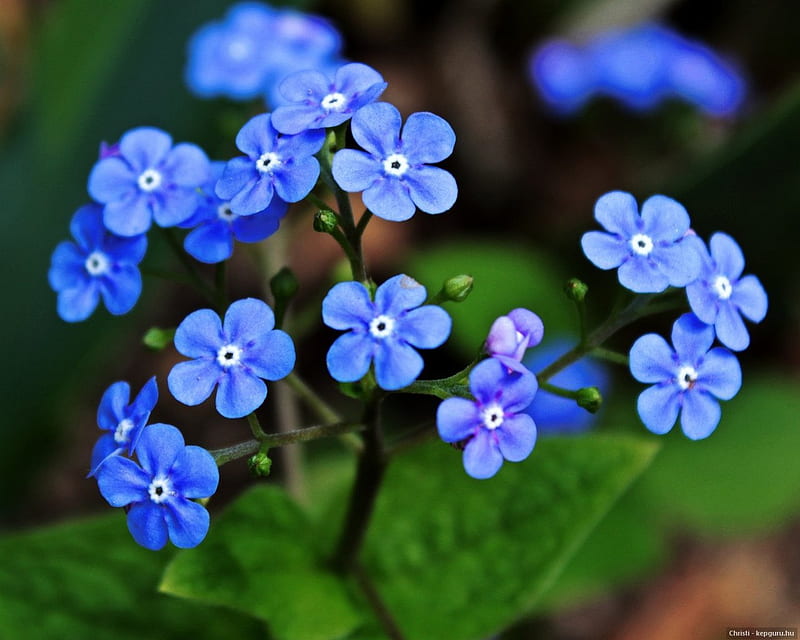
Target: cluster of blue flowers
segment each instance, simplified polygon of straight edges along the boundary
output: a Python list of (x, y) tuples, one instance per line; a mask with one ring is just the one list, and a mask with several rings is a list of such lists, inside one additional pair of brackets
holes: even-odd
[(735, 114), (741, 106), (746, 90), (745, 82), (739, 73), (712, 50), (701, 43), (689, 40), (676, 32), (660, 25), (646, 23), (625, 29), (603, 32), (581, 47), (562, 40), (550, 41), (536, 49), (530, 57), (529, 72), (531, 80), (549, 106), (560, 113), (571, 113), (578, 110), (595, 95), (607, 95), (636, 111), (649, 110), (670, 97), (680, 98), (711, 116), (729, 116)]
[[(670, 287), (685, 287), (691, 312), (678, 319), (672, 329), (673, 351), (659, 335), (649, 333), (635, 342), (630, 353), (630, 368), (634, 377), (641, 382), (656, 383), (639, 396), (638, 410), (644, 424), (656, 434), (670, 431), (680, 412), (682, 429), (690, 439), (706, 438), (716, 427), (720, 418), (719, 400), (729, 400), (739, 391), (741, 374), (737, 358), (728, 350), (741, 351), (749, 346), (749, 336), (742, 317), (757, 323), (765, 318), (768, 305), (766, 291), (754, 275), (744, 275), (744, 257), (737, 243), (725, 233), (715, 233), (707, 246), (690, 228), (689, 216), (684, 207), (671, 198), (656, 194), (644, 202), (641, 213), (632, 194), (616, 191), (603, 195), (595, 205), (595, 218), (606, 231), (588, 231), (582, 238), (583, 252), (592, 263), (604, 270), (616, 269), (620, 285), (637, 293), (659, 293)], [(715, 336), (725, 348), (711, 348)]]

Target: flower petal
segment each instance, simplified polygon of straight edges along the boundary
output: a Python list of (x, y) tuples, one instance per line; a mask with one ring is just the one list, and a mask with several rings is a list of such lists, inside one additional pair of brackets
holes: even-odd
[(442, 118), (434, 114), (426, 112), (412, 113), (403, 127), (401, 136), (402, 144), (402, 150), (411, 164), (440, 162), (452, 154), (456, 138), (455, 133), (449, 123)]
[(116, 507), (122, 507), (148, 498), (148, 487), (152, 478), (148, 473), (130, 459), (119, 456), (115, 456), (108, 459), (97, 471), (96, 475), (100, 492), (110, 505)]
[(681, 417), (681, 426), (684, 433), (689, 439), (696, 440), (706, 438), (714, 431), (719, 422), (721, 415), (721, 409), (717, 400), (709, 394), (697, 390), (685, 393)]
[(375, 341), (363, 332), (350, 331), (337, 338), (331, 346), (326, 357), (326, 362), (330, 375), (339, 382), (353, 382), (359, 380), (368, 372), (376, 346)]
[(271, 123), (271, 117), (269, 113), (258, 115), (250, 119), (240, 130), (237, 135), (235, 140), (237, 148), (254, 160), (266, 152), (274, 151), (277, 145), (278, 132), (274, 128)]
[(681, 364), (690, 364), (694, 366), (706, 353), (710, 349), (714, 339), (714, 328), (704, 323), (692, 313), (684, 313), (673, 325), (671, 339)]
[(354, 115), (351, 122), (352, 133), (356, 142), (371, 155), (381, 158), (394, 152), (400, 148), (400, 142), (399, 137), (402, 120), (400, 113), (394, 106), (388, 103), (379, 102), (366, 105), (357, 111)]
[[(329, 93), (331, 84), (330, 80), (322, 73), (316, 70), (303, 70), (288, 75), (280, 84), (278, 89), (284, 98), (291, 103), (304, 103), (308, 101), (316, 103)], [(275, 109), (272, 115), (274, 127), (280, 131), (283, 131), (278, 124), (276, 116), (285, 108), (281, 107)]]
[(231, 226), (222, 220), (216, 220), (209, 223), (202, 224), (191, 231), (184, 239), (184, 248), (190, 255), (199, 261), (208, 264), (213, 264), (221, 262), (230, 258), (233, 252), (233, 237)]
[(177, 457), (185, 447), (185, 442), (180, 430), (170, 424), (157, 423), (148, 426), (143, 430), (136, 449), (136, 454), (143, 470), (147, 472), (151, 478), (162, 476), (166, 478)]
[(219, 379), (219, 384), (216, 396), (216, 410), (225, 418), (239, 418), (244, 417), (262, 405), (267, 395), (267, 386), (261, 379), (248, 372), (244, 368), (235, 366), (225, 370)]
[(88, 192), (93, 199), (102, 204), (127, 198), (133, 193), (137, 191), (137, 175), (121, 157), (109, 157), (98, 162), (94, 165), (88, 180)]
[(174, 336), (174, 345), (178, 352), (187, 357), (196, 358), (207, 356), (216, 357), (217, 351), (223, 344), (224, 340), (221, 322), (218, 314), (210, 309), (200, 309), (189, 314), (179, 325)]
[(739, 246), (732, 237), (727, 234), (720, 232), (716, 232), (711, 238), (709, 244), (710, 253), (715, 262), (720, 273), (731, 279), (739, 278), (744, 269), (745, 263), (744, 256)]
[(722, 344), (735, 351), (741, 351), (747, 348), (750, 343), (750, 339), (749, 334), (743, 320), (738, 311), (730, 300), (720, 302), (719, 311), (714, 327), (716, 331), (717, 337)]
[(637, 201), (630, 193), (619, 191), (613, 191), (603, 195), (597, 200), (594, 210), (594, 217), (608, 232), (619, 235), (625, 238), (629, 238), (638, 232), (639, 217)]
[(276, 324), (273, 311), (264, 301), (254, 298), (245, 298), (232, 303), (226, 312), (223, 323), (223, 334), (226, 340), (238, 345), (243, 348), (258, 341), (262, 335), (272, 330)]
[(142, 291), (142, 278), (138, 268), (129, 264), (115, 265), (113, 273), (99, 278), (101, 294), (105, 305), (109, 312), (115, 315), (121, 315), (126, 313), (134, 307)]
[(150, 550), (160, 550), (166, 545), (168, 534), (167, 525), (165, 519), (165, 508), (149, 500), (132, 505), (127, 516), (127, 524), (130, 532), (137, 543)]
[(175, 146), (167, 155), (162, 165), (163, 170), (173, 183), (181, 187), (195, 188), (203, 185), (208, 179), (210, 175), (210, 162), (204, 151), (195, 144), (182, 143)]
[(631, 254), (628, 242), (617, 235), (599, 231), (591, 231), (583, 234), (581, 241), (582, 250), (591, 263), (599, 268), (605, 270), (619, 267)]
[(177, 548), (192, 548), (200, 544), (207, 534), (210, 523), (210, 517), (208, 512), (201, 504), (181, 498), (177, 498), (168, 501), (163, 513), (168, 530), (169, 539)]
[(656, 334), (647, 334), (637, 339), (631, 348), (629, 357), (631, 373), (636, 380), (646, 383), (655, 383), (664, 381), (674, 377), (676, 364), (673, 351), (664, 338)]
[(399, 336), (413, 347), (431, 349), (441, 346), (449, 337), (452, 325), (452, 320), (448, 313), (439, 306), (427, 305), (412, 310), (403, 315), (399, 320), (399, 326), (395, 329)]
[(288, 211), (288, 204), (279, 197), (273, 196), (268, 208), (262, 212), (251, 215), (237, 217), (233, 221), (232, 226), (233, 234), (238, 241), (248, 243), (258, 242), (272, 235), (278, 230), (281, 221)]
[[(261, 212), (269, 206), (274, 196), (274, 190), (273, 177), (269, 175), (260, 176), (256, 174), (244, 187), (242, 190), (231, 195), (229, 205), (232, 211), (239, 215), (249, 215)], [(224, 174), (223, 177), (217, 184), (217, 195), (221, 197), (220, 185), (225, 178)]]
[(654, 249), (651, 255), (652, 259), (669, 280), (670, 285), (676, 287), (683, 287), (697, 280), (700, 275), (702, 265), (699, 254), (691, 244), (683, 241), (666, 246), (659, 246)]
[(719, 303), (719, 296), (712, 290), (707, 281), (703, 280), (698, 280), (686, 287), (687, 298), (692, 312), (703, 322), (707, 324), (714, 324), (718, 315)]
[(175, 226), (187, 220), (194, 214), (201, 202), (200, 196), (196, 189), (178, 188), (158, 192), (155, 198), (155, 203), (152, 208), (154, 221), (160, 226), (165, 227)]
[(505, 419), (502, 425), (494, 430), (500, 452), (507, 461), (518, 462), (528, 457), (533, 450), (536, 440), (536, 427), (532, 418), (526, 414), (518, 414)]
[(172, 146), (172, 139), (167, 133), (159, 129), (151, 127), (141, 127), (130, 130), (122, 136), (119, 143), (120, 153), (130, 164), (137, 175), (147, 169), (156, 167), (167, 154)]
[(690, 227), (690, 221), (688, 213), (682, 205), (673, 199), (662, 195), (654, 195), (646, 200), (642, 205), (641, 216), (643, 224), (642, 232), (651, 237), (655, 242), (662, 241), (674, 242), (683, 237)]
[(723, 400), (728, 400), (734, 397), (741, 388), (742, 378), (741, 368), (737, 358), (726, 349), (717, 347), (707, 353), (698, 369), (697, 386), (706, 391)]
[(381, 162), (370, 155), (359, 150), (347, 149), (342, 149), (334, 155), (332, 166), (332, 174), (337, 184), (345, 191), (353, 193), (363, 191), (369, 187), (377, 180), (383, 177)]
[(458, 442), (472, 435), (480, 422), (480, 418), (476, 404), (472, 401), (465, 398), (454, 397), (443, 400), (437, 408), (436, 421), (438, 433), (444, 442)]
[(208, 358), (202, 358), (179, 363), (174, 366), (168, 375), (168, 387), (172, 395), (180, 402), (189, 406), (195, 406), (201, 404), (210, 396), (222, 373), (220, 368), (214, 359)]
[(292, 159), (295, 163), (301, 159), (307, 158), (317, 153), (322, 147), (324, 143), (326, 134), (324, 130), (320, 129), (310, 129), (302, 132), (296, 135), (283, 136), (278, 139), (276, 147), (276, 151), (281, 158), (286, 158), (289, 165), (288, 159)]
[(48, 271), (48, 281), (52, 289), (56, 291), (78, 287), (85, 284), (88, 279), (88, 275), (85, 268), (86, 255), (72, 242), (65, 241), (58, 244), (52, 255), (50, 267)]
[[(123, 449), (116, 444), (113, 434), (109, 433), (100, 437), (93, 448), (90, 463), (90, 471), (86, 478), (95, 476), (101, 464), (114, 453), (123, 451)], [(113, 505), (116, 506), (123, 506), (121, 505)]]
[(280, 167), (273, 172), (274, 188), (280, 198), (289, 203), (298, 202), (307, 196), (315, 186), (320, 174), (320, 166), (318, 161), (314, 156), (296, 157), (292, 164)]
[(515, 413), (525, 410), (532, 402), (538, 389), (538, 381), (535, 375), (521, 365), (515, 370), (509, 373), (502, 383), (501, 393), (499, 398), (505, 412)]
[(216, 196), (225, 201), (229, 200), (249, 186), (260, 178), (260, 176), (254, 162), (249, 158), (240, 156), (230, 160), (226, 163), (221, 176), (216, 183), (214, 190)]
[(85, 284), (77, 287), (60, 291), (57, 298), (57, 311), (59, 316), (64, 320), (68, 322), (76, 322), (85, 320), (93, 313), (96, 308), (99, 301), (100, 293), (95, 279), (89, 279)]
[(733, 288), (733, 292), (730, 299), (743, 315), (750, 320), (757, 323), (762, 321), (766, 315), (768, 306), (767, 294), (757, 277), (752, 275), (747, 275), (736, 283)]
[(410, 346), (402, 342), (387, 339), (379, 343), (374, 357), (376, 381), (379, 387), (386, 390), (396, 390), (409, 385), (418, 377), (424, 366), (423, 358)]
[(411, 169), (405, 174), (404, 179), (409, 191), (411, 199), (420, 210), (430, 214), (436, 214), (444, 212), (452, 208), (457, 198), (458, 191), (455, 179), (449, 172), (437, 167), (427, 166)]
[(484, 479), (494, 476), (499, 470), (503, 463), (503, 457), (492, 435), (484, 429), (480, 429), (465, 447), (463, 455), (463, 462), (466, 473), (475, 479)]
[(645, 389), (639, 396), (637, 402), (637, 410), (644, 425), (652, 432), (659, 435), (667, 433), (674, 425), (680, 409), (680, 395), (675, 385), (671, 383), (662, 383)]
[(412, 217), (416, 210), (416, 206), (411, 198), (408, 187), (402, 180), (384, 176), (372, 183), (362, 194), (362, 201), (369, 210), (377, 216), (389, 221), (403, 221)]
[(206, 450), (197, 446), (191, 445), (185, 447), (176, 457), (170, 471), (170, 478), (173, 487), (183, 498), (205, 498), (214, 494), (219, 484), (219, 473), (217, 465), (212, 455)]
[(501, 383), (506, 382), (509, 376), (504, 365), (494, 358), (489, 358), (477, 364), (470, 373), (469, 378), (470, 391), (481, 404), (497, 401), (501, 394)]
[(110, 385), (104, 393), (98, 406), (97, 419), (98, 426), (102, 429), (112, 431), (116, 429), (119, 422), (125, 418), (125, 409), (130, 397), (130, 385), (124, 381), (119, 381)]
[(428, 296), (425, 287), (411, 277), (404, 274), (399, 274), (387, 280), (376, 289), (375, 296), (375, 308), (378, 314), (385, 314), (396, 318), (403, 312), (422, 305)]
[(242, 363), (259, 377), (272, 381), (281, 379), (287, 376), (294, 367), (296, 359), (294, 344), (290, 336), (281, 330), (272, 330), (260, 336), (253, 346), (248, 348), (243, 355)]
[[(325, 114), (320, 108), (318, 103), (310, 104), (290, 104), (279, 107), (275, 109), (272, 115), (273, 124), (277, 130), (284, 134), (294, 135), (319, 124)], [(288, 76), (284, 81), (289, 80), (292, 76)], [(317, 73), (312, 71), (306, 73)]]
[(360, 328), (366, 328), (369, 322), (375, 317), (376, 313), (367, 291), (363, 284), (354, 281), (338, 283), (332, 287), (322, 302), (322, 317), (325, 324), (333, 329), (342, 330)]
[(618, 277), (620, 284), (630, 290), (639, 293), (655, 293), (663, 291), (669, 286), (669, 280), (653, 262), (643, 256), (632, 256), (621, 264), (618, 270)]
[(103, 213), (103, 222), (107, 229), (113, 233), (123, 236), (137, 236), (148, 231), (151, 225), (153, 214), (149, 196), (137, 191), (131, 191), (127, 196), (119, 200), (110, 201), (105, 207)]

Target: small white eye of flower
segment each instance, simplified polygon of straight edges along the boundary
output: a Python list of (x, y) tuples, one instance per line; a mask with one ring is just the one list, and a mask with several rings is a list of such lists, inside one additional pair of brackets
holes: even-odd
[(369, 329), (371, 335), (379, 339), (383, 339), (389, 336), (393, 333), (395, 325), (395, 320), (391, 317), (384, 315), (379, 315), (370, 322)]
[(224, 368), (228, 368), (239, 364), (243, 353), (241, 348), (233, 344), (227, 344), (219, 348), (217, 355), (217, 363)]
[(399, 177), (405, 174), (409, 168), (409, 164), (407, 159), (404, 155), (397, 153), (393, 153), (383, 160), (383, 168), (386, 173), (393, 176)]
[(151, 192), (160, 187), (162, 182), (162, 175), (157, 171), (153, 169), (148, 169), (138, 176), (138, 185), (141, 190), (147, 192)]
[(648, 235), (639, 233), (631, 237), (630, 242), (630, 246), (634, 253), (638, 255), (647, 256), (652, 252), (654, 246), (652, 239)]

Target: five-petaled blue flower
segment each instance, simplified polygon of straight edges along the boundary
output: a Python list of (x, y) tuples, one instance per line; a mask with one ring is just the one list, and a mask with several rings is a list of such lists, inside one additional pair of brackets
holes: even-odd
[(526, 350), (539, 344), (544, 336), (544, 326), (538, 315), (524, 308), (517, 308), (507, 314), (496, 319), (491, 326), (485, 345), (486, 350), (489, 355), (501, 361), (506, 366), (512, 369), (523, 371), (527, 370), (521, 363)]
[(323, 146), (325, 130), (309, 130), (293, 136), (283, 136), (272, 126), (270, 114), (261, 114), (248, 121), (237, 134), (236, 146), (247, 155), (234, 158), (227, 163), (216, 187), (216, 195), (222, 199), (230, 202), (231, 211), (239, 215), (250, 215), (263, 211), (269, 207), (275, 193), (286, 202), (297, 202), (303, 198), (314, 188), (320, 172), (319, 162), (313, 155)]
[(58, 293), (57, 310), (60, 317), (67, 322), (82, 321), (89, 317), (95, 309), (101, 296), (106, 307), (112, 314), (121, 315), (131, 310), (141, 294), (142, 281), (138, 266), (146, 253), (147, 241), (144, 235), (132, 237), (120, 237), (108, 232), (102, 223), (102, 207), (96, 204), (90, 204), (79, 208), (71, 220), (70, 229), (75, 242), (65, 241), (57, 246), (52, 256), (48, 277), (51, 288)]
[(741, 370), (737, 359), (730, 351), (721, 347), (710, 349), (714, 339), (714, 328), (700, 321), (693, 313), (686, 313), (673, 324), (672, 337), (674, 349), (658, 334), (648, 334), (638, 338), (630, 350), (630, 367), (633, 377), (639, 381), (654, 384), (641, 393), (638, 399), (638, 412), (645, 426), (655, 434), (664, 434), (672, 428), (680, 411), (682, 430), (688, 438), (695, 440), (709, 436), (717, 426), (721, 415), (718, 399), (728, 400), (735, 396), (741, 385)]
[(261, 406), (267, 396), (267, 387), (262, 379), (272, 381), (281, 379), (290, 373), (295, 364), (295, 350), (291, 337), (283, 331), (274, 329), (275, 322), (272, 310), (265, 302), (251, 297), (230, 304), (222, 324), (217, 313), (210, 309), (202, 309), (189, 314), (178, 327), (174, 339), (175, 347), (180, 353), (194, 359), (176, 364), (168, 375), (168, 388), (176, 399), (189, 406), (197, 405), (206, 400), (217, 386), (216, 401), (217, 411), (226, 418), (244, 417)]
[(478, 479), (488, 478), (495, 475), (505, 460), (516, 462), (526, 459), (533, 449), (536, 441), (536, 426), (532, 418), (523, 411), (533, 402), (538, 386), (536, 378), (531, 372), (510, 371), (498, 359), (490, 358), (475, 366), (469, 376), (470, 390), (476, 400), (455, 397), (444, 400), (438, 407), (436, 420), (439, 435), (445, 442), (454, 443), (466, 441), (463, 456), (464, 468), (469, 475)]
[(741, 249), (731, 237), (723, 233), (716, 233), (710, 238), (710, 252), (702, 246), (703, 265), (700, 277), (686, 289), (688, 299), (693, 312), (705, 323), (714, 325), (717, 337), (725, 346), (736, 351), (744, 350), (749, 346), (750, 338), (741, 316), (757, 323), (764, 319), (768, 305), (767, 294), (757, 277), (753, 275), (742, 276), (745, 262)]
[(275, 233), (288, 209), (288, 204), (278, 197), (273, 197), (267, 209), (256, 214), (245, 216), (239, 216), (231, 210), (229, 203), (217, 197), (213, 189), (225, 166), (225, 162), (213, 162), (211, 168), (211, 178), (203, 189), (204, 196), (195, 214), (179, 226), (193, 229), (184, 240), (184, 247), (187, 252), (199, 261), (210, 264), (221, 262), (232, 256), (234, 239), (242, 242), (251, 243), (260, 241)]
[(696, 244), (696, 236), (687, 236), (690, 226), (689, 216), (684, 207), (674, 200), (662, 195), (655, 195), (646, 200), (639, 215), (636, 201), (630, 193), (614, 191), (600, 197), (595, 206), (594, 216), (607, 232), (591, 231), (584, 234), (581, 242), (584, 253), (593, 264), (604, 270), (618, 268), (618, 279), (623, 286), (637, 293), (660, 292), (670, 286), (683, 287), (694, 281), (699, 275), (701, 266)]
[(205, 507), (192, 500), (211, 496), (217, 489), (219, 478), (218, 466), (209, 452), (199, 446), (186, 446), (182, 434), (176, 427), (166, 424), (152, 424), (142, 431), (136, 451), (139, 463), (121, 456), (111, 456), (97, 471), (98, 486), (103, 497), (114, 507), (126, 507), (128, 527), (135, 541), (146, 549), (157, 550), (163, 548), (169, 538), (175, 546), (182, 548), (195, 547), (204, 539), (209, 527), (209, 515)]
[(339, 68), (332, 80), (322, 72), (315, 70), (300, 71), (289, 76), (281, 83), (279, 90), (288, 103), (275, 109), (272, 114), (272, 123), (277, 130), (285, 134), (296, 134), (308, 129), (333, 127), (346, 121), (360, 108), (374, 101), (383, 92), (387, 85), (379, 73), (367, 65), (358, 63), (350, 63)]
[(344, 148), (335, 154), (332, 167), (333, 176), (340, 187), (349, 192), (363, 191), (362, 199), (366, 207), (377, 216), (392, 221), (403, 221), (413, 217), (416, 208), (431, 214), (441, 213), (451, 208), (457, 198), (457, 185), (452, 175), (444, 169), (428, 165), (444, 160), (452, 153), (455, 142), (455, 135), (450, 125), (440, 117), (428, 112), (413, 113), (407, 120), (401, 131), (401, 115), (395, 107), (387, 103), (371, 103), (359, 109), (352, 118), (351, 127), (354, 139), (367, 152)]
[(133, 402), (129, 402), (130, 396), (130, 385), (123, 381), (113, 383), (103, 394), (97, 413), (97, 422), (99, 427), (108, 432), (99, 439), (93, 449), (90, 466), (90, 476), (94, 475), (99, 467), (109, 456), (121, 453), (132, 455), (143, 430), (158, 399), (158, 388), (154, 375), (143, 387)]
[(105, 226), (113, 233), (124, 236), (133, 236), (146, 232), (150, 227), (153, 220), (162, 227), (176, 226), (194, 213), (199, 202), (197, 190), (208, 180), (209, 162), (204, 152), (195, 144), (183, 143), (173, 146), (171, 137), (161, 129), (141, 127), (129, 131), (120, 138), (118, 154), (106, 156), (95, 164), (89, 177), (88, 190), (92, 198), (104, 205), (103, 218)]
[(438, 347), (448, 338), (452, 323), (450, 316), (440, 307), (432, 305), (421, 306), (427, 298), (426, 288), (407, 275), (400, 274), (391, 278), (378, 287), (373, 302), (365, 286), (359, 282), (345, 282), (337, 284), (329, 292), (321, 304), (324, 323), (335, 330), (348, 330), (333, 343), (327, 354), (327, 366), (332, 377), (341, 382), (354, 382), (366, 375), (373, 361), (377, 383), (384, 390), (396, 390), (411, 384), (419, 375), (425, 363), (415, 348), (430, 349)]

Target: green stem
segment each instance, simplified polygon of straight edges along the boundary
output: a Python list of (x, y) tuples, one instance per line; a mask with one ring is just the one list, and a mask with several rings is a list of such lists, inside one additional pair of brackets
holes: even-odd
[(590, 356), (627, 367), (629, 366), (629, 361), (628, 356), (613, 350), (602, 347), (595, 347), (589, 354)]
[(383, 629), (390, 640), (404, 640), (404, 636), (369, 575), (361, 564), (356, 562), (353, 567), (354, 576)]
[(255, 439), (261, 442), (265, 442), (269, 437), (269, 436), (263, 429), (258, 418), (254, 412), (247, 415), (247, 420), (250, 427), (252, 433)]
[(555, 395), (565, 398), (569, 399), (576, 400), (578, 396), (578, 392), (573, 390), (569, 390), (546, 382), (542, 382), (539, 386), (543, 390)]
[(296, 373), (292, 372), (283, 380), (294, 392), (316, 415), (321, 420), (327, 422), (341, 422), (342, 420), (339, 414), (329, 405)]
[(362, 215), (359, 220), (356, 228), (356, 232), (359, 237), (362, 237), (370, 220), (372, 219), (373, 215), (371, 211), (367, 208)]

